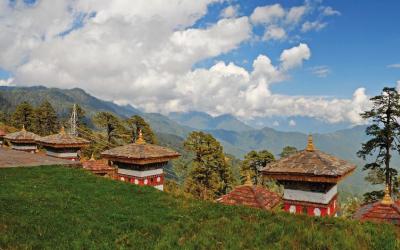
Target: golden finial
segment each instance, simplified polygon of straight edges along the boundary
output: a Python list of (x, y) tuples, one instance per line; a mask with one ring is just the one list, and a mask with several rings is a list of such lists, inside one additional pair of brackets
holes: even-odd
[(387, 184), (385, 188), (385, 193), (383, 198), (381, 202), (381, 204), (386, 205), (390, 205), (394, 204), (394, 202), (391, 196), (390, 195), (389, 187)]
[(146, 144), (146, 142), (144, 138), (143, 137), (141, 129), (139, 129), (138, 133), (138, 137), (135, 143), (138, 144)]
[(21, 131), (26, 132), (25, 125), (23, 123)]
[(246, 186), (252, 186), (253, 184), (251, 178), (251, 176), (250, 171), (248, 171), (246, 176), (246, 180), (244, 184)]
[(63, 125), (62, 125), (60, 129), (60, 130), (59, 134), (64, 135), (65, 135), (65, 129)]
[(311, 134), (308, 136), (308, 141), (306, 149), (308, 151), (314, 151), (315, 149), (313, 142), (313, 138)]
[(91, 157), (89, 161), (95, 161), (94, 154), (92, 151)]

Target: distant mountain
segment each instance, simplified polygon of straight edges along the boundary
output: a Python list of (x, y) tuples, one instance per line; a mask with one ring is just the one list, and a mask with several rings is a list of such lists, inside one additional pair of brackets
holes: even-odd
[(180, 112), (170, 113), (168, 117), (182, 125), (184, 125), (195, 129), (202, 130), (210, 130), (221, 129), (240, 132), (245, 131), (254, 130), (254, 128), (247, 125), (233, 116), (228, 114), (218, 116), (214, 117), (208, 114), (203, 112), (192, 111), (190, 112)]
[[(21, 101), (27, 101), (37, 106), (45, 99), (49, 100), (59, 114), (64, 117), (69, 116), (68, 110), (76, 102), (85, 109), (89, 117), (100, 111), (107, 111), (112, 112), (122, 117), (128, 117), (136, 114), (140, 115), (149, 122), (159, 138), (160, 144), (171, 147), (182, 152), (184, 139), (192, 130), (202, 130), (211, 134), (223, 144), (225, 152), (241, 158), (249, 151), (267, 149), (277, 156), (285, 146), (294, 146), (299, 149), (304, 149), (307, 141), (307, 134), (298, 132), (283, 132), (271, 128), (253, 129), (230, 115), (214, 117), (202, 112), (174, 113), (168, 117), (157, 113), (145, 113), (131, 106), (120, 106), (112, 102), (104, 101), (92, 96), (81, 89), (76, 88), (67, 90), (63, 89), (39, 87), (0, 87), (0, 110), (13, 110)], [(365, 126), (357, 126), (352, 128), (340, 130), (330, 133), (319, 133), (313, 134), (315, 144), (318, 149), (352, 162), (360, 166), (355, 174), (345, 181), (341, 188), (362, 194), (369, 186), (363, 181), (364, 172), (361, 172), (361, 167), (364, 163), (356, 156), (356, 152), (361, 148), (361, 143), (366, 141)], [(399, 157), (395, 156), (393, 160), (394, 167), (400, 165)]]

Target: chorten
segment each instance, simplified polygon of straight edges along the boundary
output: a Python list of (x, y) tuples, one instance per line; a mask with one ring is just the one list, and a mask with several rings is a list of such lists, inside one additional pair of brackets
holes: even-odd
[(40, 136), (37, 135), (31, 132), (26, 131), (24, 124), (22, 128), (20, 131), (8, 134), (4, 136), (4, 140), (8, 141), (11, 145), (11, 148), (15, 150), (24, 151), (28, 152), (35, 153), (37, 149), (37, 145), (36, 140), (40, 139)]
[(152, 144), (147, 143), (144, 139), (141, 131), (139, 131), (139, 136), (135, 143), (130, 144), (110, 149), (101, 153), (102, 157), (110, 161), (111, 165), (118, 167), (118, 178), (119, 180), (139, 185), (145, 185), (152, 186), (160, 190), (163, 190), (164, 175), (163, 171), (163, 167), (167, 165), (169, 160), (177, 158), (181, 155), (180, 154), (168, 148)]
[(337, 184), (355, 170), (356, 166), (348, 162), (323, 152), (315, 148), (311, 134), (305, 149), (289, 156), (269, 164), (261, 170), (264, 178), (276, 180), (280, 184), (284, 186), (284, 197), (283, 195), (284, 210), (292, 213), (301, 214), (307, 214), (313, 216), (336, 216), (338, 207), (338, 197)]

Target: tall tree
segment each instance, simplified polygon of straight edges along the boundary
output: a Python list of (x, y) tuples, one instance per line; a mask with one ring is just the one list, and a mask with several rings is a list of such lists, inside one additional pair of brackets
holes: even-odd
[(282, 158), (284, 158), (289, 156), (297, 152), (298, 152), (297, 148), (292, 146), (287, 146), (283, 148), (281, 153), (278, 155)]
[(227, 193), (232, 186), (233, 178), (231, 166), (228, 163), (223, 152), (223, 148), (217, 140), (212, 135), (202, 132), (191, 132), (184, 143), (185, 149), (193, 153), (194, 157), (191, 169), (185, 182), (185, 190), (196, 197), (203, 199), (208, 199), (212, 200), (218, 196)]
[(20, 128), (24, 125), (27, 130), (32, 130), (34, 127), (34, 121), (35, 113), (33, 107), (27, 102), (22, 102), (17, 106), (15, 111), (12, 115), (11, 120), (12, 120), (11, 124), (15, 127)]
[(35, 111), (35, 126), (34, 131), (40, 135), (44, 136), (45, 135), (53, 134), (58, 132), (60, 126), (56, 112), (50, 103), (46, 100), (41, 103), (41, 104)]
[(150, 126), (141, 116), (135, 115), (126, 120), (126, 123), (128, 127), (129, 139), (130, 137), (130, 142), (135, 142), (138, 136), (139, 130), (141, 130), (144, 138), (147, 142), (153, 144), (157, 144), (157, 140), (155, 135)]
[(115, 115), (109, 112), (100, 112), (95, 115), (93, 119), (96, 125), (106, 131), (107, 141), (110, 144), (115, 144), (117, 140), (120, 136), (122, 127), (121, 122)]
[(254, 185), (255, 184), (259, 184), (260, 180), (260, 176), (259, 171), (261, 168), (265, 167), (265, 165), (275, 160), (275, 158), (273, 154), (266, 150), (263, 150), (258, 152), (253, 150), (246, 154), (242, 163), (240, 171), (241, 179), (242, 183), (244, 183), (249, 174), (251, 178)]
[[(356, 154), (366, 161), (367, 156), (371, 156), (375, 159), (372, 162), (365, 164), (363, 170), (369, 170), (369, 180), (376, 184), (384, 183), (389, 186), (390, 193), (393, 189), (393, 181), (397, 175), (396, 169), (390, 167), (390, 163), (393, 151), (400, 152), (400, 126), (398, 122), (400, 118), (400, 97), (395, 88), (389, 88), (385, 87), (381, 94), (370, 99), (372, 102), (372, 108), (369, 110), (361, 114), (362, 118), (369, 120), (372, 124), (366, 128), (366, 134), (372, 138), (363, 144), (362, 145), (362, 149)], [(375, 191), (374, 197), (379, 198), (384, 195), (382, 191), (377, 195)], [(384, 176), (384, 180), (379, 180), (379, 175)], [(364, 194), (366, 198), (371, 197), (371, 194)], [(375, 174), (375, 178), (371, 176)]]

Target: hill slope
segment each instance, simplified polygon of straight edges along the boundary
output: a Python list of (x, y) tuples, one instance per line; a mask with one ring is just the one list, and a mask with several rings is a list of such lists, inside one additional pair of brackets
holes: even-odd
[(26, 248), (47, 249), (63, 248), (70, 249), (109, 249), (124, 248), (147, 249), (224, 249), (272, 249), (394, 249), (399, 246), (394, 229), (389, 225), (362, 224), (358, 222), (331, 218), (314, 218), (302, 216), (295, 216), (285, 213), (274, 213), (242, 207), (235, 207), (173, 197), (149, 187), (140, 187), (95, 176), (80, 169), (72, 169), (55, 167), (0, 169), (0, 249)]

